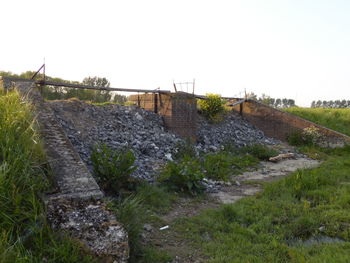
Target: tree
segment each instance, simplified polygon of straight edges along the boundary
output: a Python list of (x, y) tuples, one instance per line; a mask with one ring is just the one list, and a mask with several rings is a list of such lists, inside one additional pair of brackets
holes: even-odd
[(103, 78), (95, 76), (96, 77), (89, 77), (91, 76), (84, 78), (82, 82), (83, 85), (98, 87), (110, 87), (110, 83), (107, 79), (103, 77)]
[[(110, 82), (105, 78), (103, 76), (103, 78), (95, 76), (96, 77), (90, 77), (90, 76), (83, 79), (82, 84), (84, 85), (96, 87), (108, 87), (110, 86)], [(95, 102), (106, 102), (110, 101), (112, 96), (110, 93), (110, 91), (102, 90), (94, 90), (93, 92), (93, 96), (92, 101)]]
[(282, 106), (282, 102), (280, 98), (277, 98), (275, 102), (275, 106), (276, 108), (280, 108)]
[(115, 94), (113, 98), (113, 102), (118, 104), (122, 104), (122, 105), (127, 101), (127, 97), (125, 95)]

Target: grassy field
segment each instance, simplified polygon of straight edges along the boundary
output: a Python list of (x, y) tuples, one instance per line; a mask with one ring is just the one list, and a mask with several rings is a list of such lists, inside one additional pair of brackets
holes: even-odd
[(47, 224), (44, 205), (40, 198), (49, 184), (46, 177), (45, 158), (42, 145), (38, 134), (30, 105), (21, 99), (17, 92), (3, 94), (0, 89), (0, 263), (7, 263), (24, 262), (28, 263), (45, 262), (94, 262), (91, 257), (82, 255), (79, 247), (65, 236), (53, 233)]
[(324, 126), (328, 128), (332, 129), (350, 136), (350, 109), (341, 109), (319, 108), (304, 108), (295, 107), (291, 108), (288, 108), (284, 111), (294, 114), (303, 118)]
[[(340, 262), (350, 262), (350, 146), (340, 149), (320, 149), (312, 147), (303, 147), (303, 151), (313, 156), (317, 156), (325, 161), (319, 168), (308, 170), (300, 170), (277, 182), (265, 184), (264, 191), (255, 196), (242, 199), (234, 204), (222, 206), (218, 209), (210, 209), (193, 218), (182, 218), (177, 221), (176, 229), (179, 234), (185, 236), (192, 244), (194, 250), (200, 250), (208, 261), (220, 263), (229, 262)], [(286, 111), (350, 136), (350, 109), (315, 109), (291, 108)], [(314, 242), (318, 238), (327, 242)]]
[[(218, 209), (207, 211), (196, 217), (180, 219), (177, 223), (177, 229), (190, 240), (195, 248), (199, 249), (211, 259), (207, 262), (223, 263), (228, 262), (337, 262), (350, 262), (350, 147), (338, 150), (326, 150), (321, 154), (326, 160), (319, 168), (310, 170), (301, 170), (280, 181), (264, 185), (264, 191), (253, 197), (245, 198), (232, 205), (225, 205)], [(343, 242), (340, 243), (330, 243), (307, 245), (299, 242), (316, 236), (323, 236), (337, 238)]]

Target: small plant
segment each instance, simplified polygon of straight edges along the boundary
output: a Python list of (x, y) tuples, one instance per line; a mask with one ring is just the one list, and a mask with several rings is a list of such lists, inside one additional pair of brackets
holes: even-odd
[(139, 184), (136, 190), (137, 194), (137, 196), (144, 200), (145, 207), (149, 210), (156, 212), (160, 212), (161, 213), (166, 211), (170, 208), (172, 203), (176, 198), (174, 194), (167, 191), (161, 185), (151, 184), (147, 182), (144, 182)]
[(101, 184), (102, 188), (107, 190), (118, 191), (122, 188), (128, 187), (131, 180), (131, 174), (135, 171), (136, 167), (134, 166), (135, 156), (131, 150), (124, 149), (114, 150), (108, 147), (104, 144), (94, 147), (91, 157), (94, 169), (94, 173), (97, 178), (98, 182)]
[(212, 154), (206, 154), (203, 160), (203, 166), (205, 170), (206, 174), (206, 177), (216, 180), (220, 180), (227, 181), (232, 173), (233, 169), (232, 168), (233, 164), (232, 162), (233, 160), (229, 154), (225, 152), (218, 152), (220, 153)]
[(309, 126), (311, 127), (304, 128), (302, 134), (302, 138), (303, 136), (304, 141), (312, 145), (316, 145), (319, 143), (322, 136), (318, 128), (317, 128), (313, 126)]
[(189, 140), (191, 139), (187, 139), (184, 141), (179, 142), (176, 146), (177, 151), (173, 154), (174, 158), (178, 160), (181, 159), (186, 156), (196, 156), (196, 151), (194, 147), (193, 141)]
[(136, 258), (142, 253), (142, 249), (141, 240), (140, 236), (143, 230), (143, 226), (146, 220), (147, 211), (144, 208), (144, 201), (138, 196), (131, 195), (123, 200), (122, 202), (114, 204), (113, 209), (116, 215), (117, 220), (122, 223), (124, 227), (128, 234), (128, 238), (130, 250), (130, 257), (129, 262), (136, 262)]
[(277, 155), (279, 153), (275, 150), (270, 148), (265, 145), (259, 144), (252, 144), (254, 145), (247, 146), (242, 149), (244, 153), (245, 152), (248, 153), (257, 158), (261, 160), (269, 160), (270, 157), (273, 157)]
[(298, 146), (313, 146), (317, 145), (321, 142), (322, 136), (318, 128), (314, 127), (315, 126), (312, 126), (305, 128), (301, 131), (294, 131), (290, 133), (287, 139), (289, 144), (291, 145)]
[(223, 100), (219, 95), (215, 94), (208, 94), (206, 95), (207, 99), (203, 100), (199, 100), (199, 105), (200, 109), (205, 116), (211, 121), (216, 121), (220, 120), (220, 114), (224, 113), (225, 109), (225, 105), (224, 107), (225, 102)]
[(185, 157), (178, 161), (172, 161), (167, 164), (161, 174), (159, 178), (159, 182), (166, 182), (169, 188), (191, 194), (193, 195), (204, 191), (204, 187), (201, 182), (204, 177), (203, 171), (202, 173), (200, 162), (196, 159), (189, 156), (185, 156)]

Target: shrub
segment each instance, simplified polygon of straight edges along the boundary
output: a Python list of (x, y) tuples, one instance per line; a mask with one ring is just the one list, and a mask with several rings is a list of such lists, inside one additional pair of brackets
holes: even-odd
[(242, 149), (244, 152), (248, 153), (257, 158), (261, 160), (269, 160), (270, 157), (273, 157), (277, 155), (279, 153), (275, 150), (270, 148), (265, 145), (259, 144), (252, 144), (254, 145), (247, 146)]
[(294, 131), (290, 133), (287, 139), (287, 140), (290, 145), (299, 146), (314, 146), (320, 143), (322, 138), (322, 136), (318, 128), (314, 127), (315, 126), (312, 126), (305, 128), (301, 131)]
[(204, 187), (201, 182), (204, 177), (201, 167), (200, 162), (196, 159), (189, 156), (185, 156), (185, 157), (178, 161), (174, 161), (168, 162), (161, 174), (159, 178), (159, 182), (166, 182), (169, 188), (171, 188), (177, 191), (180, 191), (194, 195), (203, 191)]
[(206, 154), (203, 160), (203, 166), (205, 170), (206, 174), (206, 177), (216, 180), (220, 180), (227, 181), (232, 173), (234, 171), (232, 170), (233, 160), (232, 158), (228, 153), (224, 152), (220, 152), (216, 154)]
[(92, 163), (93, 163), (94, 173), (97, 178), (98, 182), (101, 184), (102, 188), (107, 190), (118, 191), (122, 188), (127, 188), (131, 180), (131, 175), (137, 167), (134, 166), (135, 156), (131, 150), (124, 149), (114, 150), (108, 147), (104, 144), (94, 147), (91, 157)]
[(207, 99), (205, 100), (199, 100), (199, 105), (200, 109), (205, 116), (211, 121), (215, 121), (219, 119), (219, 115), (223, 113), (225, 111), (224, 102), (219, 95), (215, 94), (208, 94), (206, 95)]

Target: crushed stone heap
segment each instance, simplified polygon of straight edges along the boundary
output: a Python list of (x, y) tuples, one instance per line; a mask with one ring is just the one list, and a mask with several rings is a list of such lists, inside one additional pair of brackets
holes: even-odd
[[(115, 149), (123, 147), (127, 147), (132, 149), (136, 158), (135, 164), (137, 168), (133, 175), (141, 179), (152, 180), (157, 171), (166, 161), (171, 160), (172, 156), (179, 144), (183, 140), (171, 132), (166, 130), (161, 116), (152, 112), (148, 111), (132, 106), (110, 105), (98, 106), (75, 100), (57, 101), (49, 102), (57, 118), (61, 124), (67, 135), (85, 163), (92, 171), (92, 163), (90, 159), (93, 146), (99, 143), (104, 143), (110, 147)], [(262, 131), (257, 129), (238, 115), (229, 114), (223, 123), (217, 124), (210, 124), (203, 119), (200, 119), (198, 127), (198, 142), (195, 148), (200, 152), (215, 151), (219, 149), (221, 144), (231, 140), (238, 147), (253, 143), (276, 144), (278, 141), (265, 137)]]
[(244, 119), (240, 115), (233, 113), (226, 115), (224, 121), (217, 123), (210, 124), (205, 119), (200, 117), (198, 122), (197, 143), (196, 148), (200, 151), (215, 151), (219, 149), (223, 145), (228, 143), (232, 143), (238, 147), (242, 147), (256, 143), (261, 144), (269, 144), (271, 145), (280, 143), (280, 141), (265, 136), (263, 132)]

